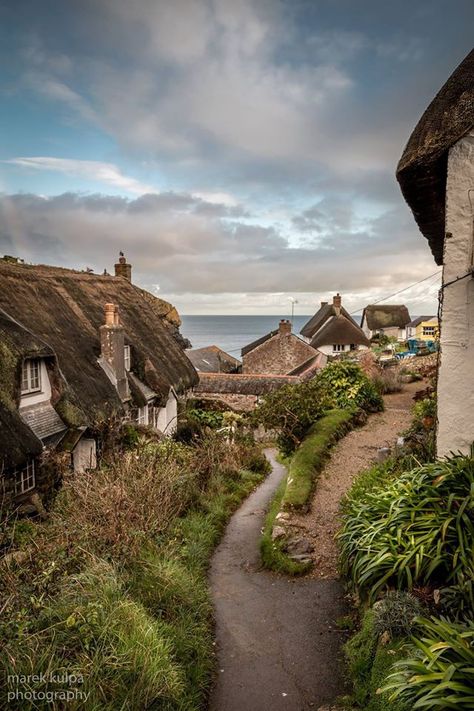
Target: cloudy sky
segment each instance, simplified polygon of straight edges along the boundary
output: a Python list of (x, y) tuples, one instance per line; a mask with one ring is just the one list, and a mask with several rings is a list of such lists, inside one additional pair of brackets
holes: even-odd
[[(135, 281), (174, 302), (183, 313), (286, 313), (290, 296), (298, 300), (297, 313), (311, 313), (316, 302), (339, 290), (351, 310), (438, 272), (427, 246), (402, 199), (394, 177), (395, 166), (410, 132), (432, 97), (471, 48), (474, 11), (472, 0), (357, 0), (41, 0), (0, 0), (0, 252), (39, 262), (78, 268), (110, 269), (122, 249), (133, 264)], [(434, 276), (401, 296), (413, 313), (433, 312), (439, 280)]]

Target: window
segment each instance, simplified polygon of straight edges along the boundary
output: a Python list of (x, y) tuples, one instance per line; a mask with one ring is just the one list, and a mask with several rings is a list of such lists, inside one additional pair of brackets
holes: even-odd
[(131, 363), (131, 355), (130, 346), (125, 344), (124, 349), (124, 366), (126, 371), (130, 371)]
[(345, 350), (345, 345), (339, 344), (333, 344), (333, 352), (341, 352)]
[(158, 408), (151, 404), (149, 404), (148, 407), (148, 424), (154, 428), (157, 429), (158, 422), (159, 408)]
[(15, 494), (21, 494), (34, 489), (36, 484), (35, 477), (35, 467), (34, 460), (30, 460), (24, 468), (14, 472), (14, 484)]
[(356, 345), (354, 344), (350, 344), (350, 350), (352, 351), (356, 350)]
[(138, 409), (137, 422), (139, 424), (146, 425), (148, 422), (148, 410), (146, 406), (145, 407), (141, 407)]
[(436, 330), (434, 326), (423, 326), (423, 335), (426, 336), (434, 336), (435, 334), (435, 330)]
[(24, 361), (22, 369), (21, 394), (26, 394), (41, 391), (41, 363), (40, 359), (30, 359)]

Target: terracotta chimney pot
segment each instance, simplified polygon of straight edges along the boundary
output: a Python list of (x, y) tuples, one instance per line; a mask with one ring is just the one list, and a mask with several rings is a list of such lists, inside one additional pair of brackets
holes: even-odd
[(105, 325), (108, 326), (113, 326), (115, 323), (115, 312), (116, 306), (112, 303), (106, 303), (104, 308), (105, 314)]
[(282, 319), (279, 323), (279, 334), (280, 336), (284, 335), (288, 335), (291, 334), (292, 329), (292, 325), (290, 321), (286, 319)]

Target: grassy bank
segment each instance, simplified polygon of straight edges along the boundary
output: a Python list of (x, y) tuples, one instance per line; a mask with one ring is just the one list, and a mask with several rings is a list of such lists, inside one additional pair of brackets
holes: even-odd
[(261, 541), (262, 562), (266, 568), (282, 573), (293, 575), (303, 574), (311, 567), (311, 563), (301, 563), (290, 558), (283, 549), (284, 542), (279, 539), (272, 541), (272, 531), (275, 524), (277, 514), (281, 511), (289, 511), (303, 508), (308, 505), (314, 486), (334, 443), (344, 435), (352, 426), (353, 410), (332, 410), (315, 423), (288, 463), (289, 472), (278, 488), (273, 498), (266, 518)]
[[(0, 661), (4, 674), (0, 705), (15, 709), (63, 708), (64, 702), (57, 694), (60, 689), (75, 690), (76, 697), (68, 701), (68, 709), (87, 708), (111, 711), (119, 708), (194, 711), (204, 708), (214, 666), (212, 613), (207, 584), (208, 561), (231, 513), (263, 477), (267, 467), (263, 457), (249, 445), (229, 445), (222, 439), (214, 437), (194, 448), (175, 444), (146, 445), (121, 457), (120, 461), (92, 474), (70, 480), (61, 491), (49, 521), (40, 524), (11, 521), (4, 531), (4, 543), (9, 538), (13, 554), (8, 563), (3, 562), (0, 586), (0, 635), (4, 641)], [(30, 679), (9, 686), (7, 675), (45, 674), (39, 681)], [(74, 683), (58, 685), (50, 674), (76, 676)], [(16, 688), (21, 694), (16, 698), (8, 697)]]

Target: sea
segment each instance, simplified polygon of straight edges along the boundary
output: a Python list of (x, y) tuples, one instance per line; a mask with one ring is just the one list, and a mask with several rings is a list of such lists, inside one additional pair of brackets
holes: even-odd
[[(241, 348), (277, 328), (281, 318), (291, 318), (287, 315), (186, 315), (181, 315), (182, 321), (181, 332), (184, 337), (188, 338), (194, 348), (199, 348), (215, 344), (235, 357), (240, 359), (240, 352)], [(312, 315), (295, 315), (293, 319), (293, 332), (298, 334), (303, 325), (309, 320)]]

